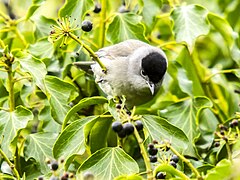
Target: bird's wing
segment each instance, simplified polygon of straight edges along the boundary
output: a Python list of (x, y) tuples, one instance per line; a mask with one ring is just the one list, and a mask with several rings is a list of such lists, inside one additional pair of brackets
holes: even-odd
[(143, 46), (149, 46), (149, 45), (143, 42), (136, 40), (130, 39), (132, 40), (127, 40), (123, 42), (110, 46), (103, 48), (96, 52), (96, 54), (100, 57), (98, 58), (105, 57), (109, 59), (113, 59), (111, 60), (117, 59), (122, 57), (126, 57), (130, 55), (137, 49)]

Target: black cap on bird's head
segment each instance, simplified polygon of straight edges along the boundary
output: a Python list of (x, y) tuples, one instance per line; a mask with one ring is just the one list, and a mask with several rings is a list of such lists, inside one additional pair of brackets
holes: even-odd
[(150, 53), (142, 59), (142, 65), (141, 63), (142, 70), (141, 74), (146, 77), (147, 77), (147, 82), (151, 91), (152, 94), (154, 94), (155, 84), (158, 84), (162, 80), (165, 73), (166, 73), (167, 67), (167, 62), (165, 57), (159, 53), (157, 52), (153, 52), (151, 53)]

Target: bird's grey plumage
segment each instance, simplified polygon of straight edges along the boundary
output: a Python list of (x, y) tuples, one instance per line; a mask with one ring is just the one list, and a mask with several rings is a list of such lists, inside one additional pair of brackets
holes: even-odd
[[(151, 46), (146, 43), (136, 40), (128, 40), (117, 44), (103, 48), (96, 52), (103, 64), (106, 66), (107, 71), (106, 75), (97, 63), (91, 66), (94, 73), (96, 82), (98, 83), (100, 87), (107, 95), (111, 97), (124, 95), (126, 98), (126, 105), (129, 107), (142, 104), (148, 101), (153, 98), (153, 94), (158, 90), (162, 82), (163, 77), (158, 78), (157, 82), (152, 82), (147, 75), (142, 75), (143, 69), (143, 65), (142, 60), (150, 54), (156, 54), (161, 60), (156, 60), (156, 66), (164, 66), (162, 71), (163, 73), (159, 76), (164, 76), (167, 66), (167, 58), (164, 52), (160, 49), (156, 47)], [(151, 71), (151, 69), (155, 70), (155, 67), (145, 67)]]

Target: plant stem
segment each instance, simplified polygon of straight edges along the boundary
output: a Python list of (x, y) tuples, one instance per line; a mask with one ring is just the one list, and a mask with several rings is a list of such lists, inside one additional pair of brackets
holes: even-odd
[(203, 179), (197, 169), (191, 164), (190, 160), (187, 159), (176, 150), (170, 145), (169, 146), (169, 147), (173, 153), (179, 157), (183, 162), (185, 162), (192, 171), (193, 172), (194, 172), (198, 180), (199, 178), (199, 180)]
[(15, 107), (14, 92), (14, 82), (12, 68), (12, 64), (10, 64), (8, 68), (8, 79), (9, 83), (8, 81), (9, 87), (8, 86), (9, 90), (9, 110), (10, 112), (14, 111)]
[(212, 74), (210, 76), (206, 77), (205, 82), (206, 83), (213, 77), (216, 75), (221, 74), (229, 73), (233, 73), (237, 70), (235, 69), (230, 69), (226, 70), (222, 70)]
[(102, 8), (101, 12), (100, 27), (100, 47), (104, 47), (105, 37), (106, 21), (106, 0), (101, 0), (101, 4)]
[(87, 50), (92, 58), (98, 63), (104, 72), (106, 72), (106, 68), (104, 64), (101, 62), (99, 58), (90, 47), (85, 44), (81, 42), (77, 36), (70, 32), (69, 33), (69, 37), (76, 41), (78, 43), (82, 46), (83, 46), (83, 48)]
[(136, 138), (139, 145), (142, 156), (146, 167), (147, 175), (147, 179), (149, 180), (153, 180), (153, 175), (151, 167), (150, 160), (149, 161), (148, 155), (145, 148), (143, 144), (143, 141), (138, 132), (135, 126), (134, 129), (134, 134)]
[(232, 155), (232, 153), (229, 145), (227, 141), (225, 144), (226, 146), (228, 157), (228, 159), (232, 162), (233, 162)]
[(6, 155), (2, 150), (3, 149), (0, 149), (0, 153), (3, 158), (8, 164), (12, 170), (18, 180), (20, 180), (20, 177), (18, 172), (16, 168), (15, 169), (15, 165), (11, 163), (11, 162)]

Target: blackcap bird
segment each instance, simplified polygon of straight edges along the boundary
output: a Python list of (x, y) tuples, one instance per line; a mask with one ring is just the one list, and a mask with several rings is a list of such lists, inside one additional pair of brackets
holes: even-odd
[(117, 96), (120, 97), (125, 96), (126, 101), (125, 104), (128, 108), (145, 103), (152, 99), (160, 87), (167, 69), (167, 58), (164, 52), (160, 49), (138, 40), (126, 40), (126, 41), (110, 46), (102, 48), (96, 52), (97, 55), (106, 68), (106, 72), (102, 71), (101, 67), (96, 63), (92, 64), (91, 67), (95, 77), (95, 81), (97, 82), (99, 86), (108, 97), (113, 97)]

